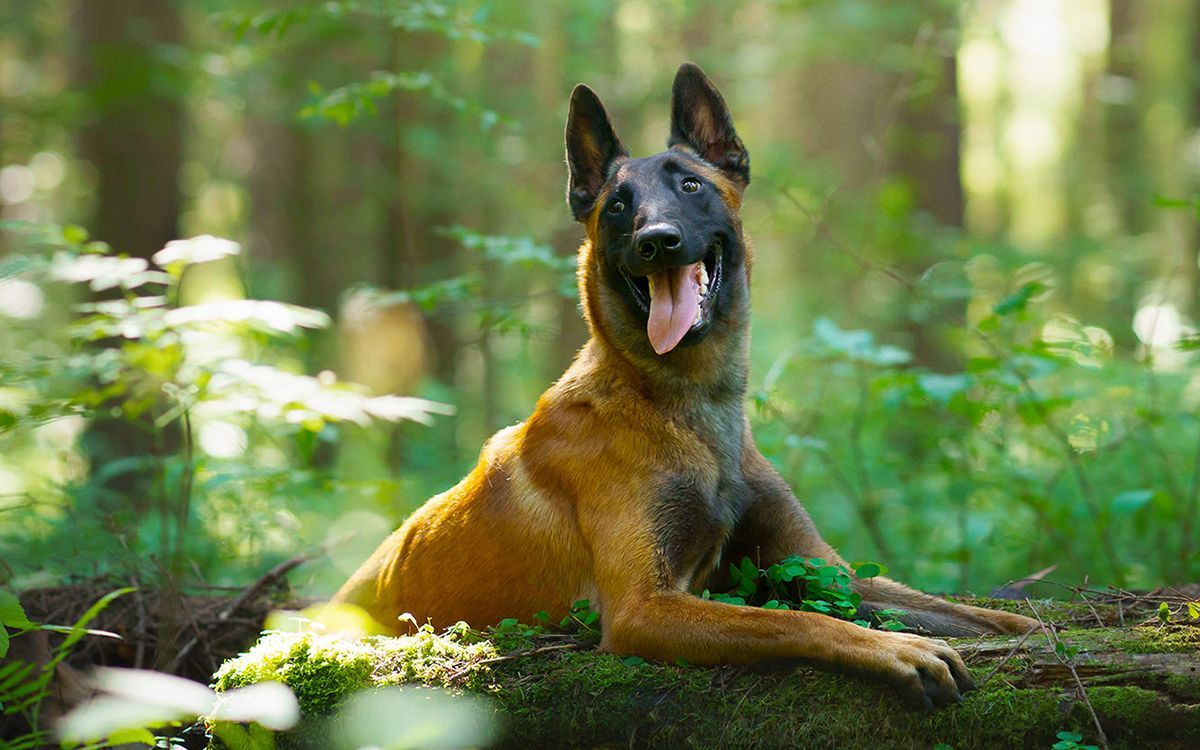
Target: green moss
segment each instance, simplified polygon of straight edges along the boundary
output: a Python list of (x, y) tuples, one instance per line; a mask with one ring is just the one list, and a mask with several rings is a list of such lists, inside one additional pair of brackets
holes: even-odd
[[(1078, 624), (1086, 626), (1098, 626), (1102, 622), (1106, 625), (1115, 625), (1119, 619), (1118, 608), (1112, 605), (1050, 599), (1031, 599), (1033, 606), (1043, 621), (1059, 625), (1070, 624)], [(1001, 599), (982, 597), (950, 596), (950, 600), (975, 606), (1015, 613), (1030, 617), (1034, 617), (1034, 611), (1025, 600)]]
[(1145, 738), (1154, 737), (1168, 738), (1182, 747), (1200, 747), (1200, 711), (1196, 705), (1178, 704), (1153, 691), (1135, 686), (1118, 687), (1096, 687), (1088, 690), (1088, 697), (1097, 714), (1101, 716), (1110, 738), (1135, 746)]
[(646, 664), (629, 669), (612, 657), (583, 653), (535, 666), (515, 662), (502, 668), (501, 680), (521, 678), (519, 690), (499, 696), (504, 712), (512, 717), (510, 747), (553, 745), (557, 737), (572, 736), (574, 746), (586, 747), (612, 743), (657, 747), (928, 747), (940, 741), (961, 747), (1025, 747), (1053, 738), (1054, 733), (1077, 723), (1062, 721), (1059, 690), (1014, 690), (1004, 686), (970, 695), (961, 706), (932, 714), (904, 709), (886, 687), (806, 669), (770, 675), (743, 670), (688, 669)]
[[(940, 742), (957, 747), (1049, 747), (1060, 730), (1078, 731), (1094, 742), (1090, 716), (1076, 698), (1073, 682), (1039, 634), (1028, 639), (1028, 651), (1008, 660), (984, 689), (968, 695), (962, 705), (932, 713), (916, 712), (902, 706), (888, 689), (870, 682), (805, 669), (764, 673), (741, 669), (688, 668), (654, 663), (626, 664), (621, 658), (592, 650), (560, 651), (498, 659), (494, 645), (462, 633), (445, 637), (426, 632), (407, 638), (372, 638), (360, 642), (327, 635), (272, 634), (265, 637), (252, 651), (224, 665), (215, 680), (218, 691), (267, 679), (281, 680), (296, 690), (306, 716), (328, 715), (347, 695), (365, 687), (415, 681), (488, 695), (508, 726), (504, 746), (771, 747), (929, 747)], [(1135, 628), (1127, 630), (1078, 630), (1065, 632), (1064, 639), (1080, 648), (1078, 660), (1088, 686), (1087, 693), (1105, 725), (1113, 748), (1155, 746), (1187, 748), (1200, 741), (1200, 706), (1195, 705), (1196, 683), (1168, 671), (1139, 668), (1163, 665), (1162, 653), (1200, 652), (1194, 634), (1159, 628)], [(979, 653), (970, 667), (980, 680), (997, 666), (1013, 639), (959, 642), (966, 654)], [(321, 731), (319, 720), (293, 732), (292, 744), (310, 744)]]
[(1164, 681), (1164, 687), (1171, 695), (1176, 696), (1178, 700), (1191, 703), (1200, 703), (1200, 672), (1191, 674), (1173, 674), (1166, 677)]
[(303, 713), (307, 715), (327, 714), (349, 695), (367, 687), (413, 682), (443, 685), (451, 675), (461, 672), (464, 677), (475, 671), (480, 660), (496, 656), (495, 648), (486, 641), (470, 643), (459, 638), (422, 631), (415, 635), (396, 638), (380, 636), (357, 640), (338, 635), (271, 633), (265, 636), (249, 651), (225, 663), (214, 676), (214, 689), (222, 691), (264, 681), (279, 681), (289, 686), (297, 696)]
[(1121, 641), (1120, 649), (1130, 653), (1188, 653), (1200, 650), (1200, 628), (1187, 625), (1147, 625), (1114, 632), (1128, 638)]

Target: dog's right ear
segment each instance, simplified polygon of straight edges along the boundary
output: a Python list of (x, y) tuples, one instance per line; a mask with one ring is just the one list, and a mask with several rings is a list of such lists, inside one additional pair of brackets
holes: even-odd
[(592, 90), (580, 83), (572, 92), (565, 134), (569, 179), (567, 199), (575, 220), (583, 222), (589, 214), (608, 176), (609, 169), (617, 159), (628, 155), (615, 133), (602, 102)]

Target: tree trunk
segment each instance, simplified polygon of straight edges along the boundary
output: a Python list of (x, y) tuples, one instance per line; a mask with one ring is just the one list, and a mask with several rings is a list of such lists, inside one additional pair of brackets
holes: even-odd
[[(176, 236), (181, 201), (177, 183), (182, 156), (184, 119), (182, 103), (187, 84), (182, 69), (159, 58), (164, 47), (183, 43), (182, 23), (176, 4), (159, 0), (83, 0), (76, 5), (72, 22), (78, 45), (71, 75), (76, 89), (85, 92), (86, 118), (79, 140), (80, 156), (94, 168), (97, 182), (95, 211), (90, 224), (93, 235), (132, 257), (148, 258)], [(83, 446), (89, 458), (92, 482), (102, 511), (110, 504), (117, 511), (124, 504), (116, 497), (134, 498), (133, 507), (138, 514), (156, 509), (164, 528), (160, 554), (168, 558), (166, 531), (172, 502), (153, 462), (116, 472), (107, 469), (123, 459), (163, 456), (175, 451), (179, 441), (179, 428), (154, 425), (155, 407), (138, 416), (97, 419), (84, 435)], [(169, 566), (179, 561), (165, 558), (163, 564)]]
[[(964, 195), (960, 171), (961, 122), (957, 80), (957, 57), (953, 50), (930, 50), (933, 60), (924, 95), (906, 98), (900, 110), (894, 141), (893, 173), (911, 192), (914, 210), (931, 218), (940, 226), (961, 229), (964, 224)], [(936, 321), (961, 319), (965, 314), (965, 300), (940, 303), (957, 309), (932, 311), (933, 300), (920, 300), (905, 322), (914, 363), (940, 371), (960, 372), (963, 366), (957, 346), (942, 340), (948, 326), (937, 325)], [(919, 257), (897, 259), (902, 272), (910, 278), (919, 278), (931, 263), (929, 248), (921, 246)]]
[(128, 255), (147, 258), (176, 236), (181, 201), (177, 183), (183, 144), (183, 71), (158, 59), (163, 46), (182, 43), (182, 24), (175, 3), (158, 0), (107, 0), (103, 2), (82, 1), (75, 7), (74, 26), (79, 45), (74, 75), (77, 86), (88, 92), (90, 120), (80, 132), (80, 156), (94, 166), (97, 177), (95, 215), (91, 223), (95, 235)]

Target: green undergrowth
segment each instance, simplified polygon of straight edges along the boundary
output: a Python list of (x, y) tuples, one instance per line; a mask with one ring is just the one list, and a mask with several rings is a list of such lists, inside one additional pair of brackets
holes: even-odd
[(767, 609), (815, 612), (851, 621), (863, 627), (896, 631), (906, 629), (899, 618), (905, 614), (902, 610), (882, 609), (866, 614), (861, 611), (862, 597), (852, 589), (852, 577), (863, 581), (887, 573), (887, 567), (877, 562), (859, 562), (846, 566), (828, 563), (825, 559), (790, 556), (763, 568), (747, 557), (728, 567), (730, 590), (714, 592), (706, 589), (701, 593), (702, 598), (729, 604), (755, 606)]
[[(314, 633), (270, 633), (249, 652), (226, 663), (215, 676), (215, 688), (222, 691), (266, 680), (280, 680), (295, 690), (307, 721), (280, 739), (280, 747), (318, 747), (327, 741), (321, 720), (352, 694), (367, 688), (414, 682), (487, 697), (503, 728), (503, 747), (557, 746), (588, 747), (931, 747), (940, 743), (953, 747), (1050, 748), (1059, 732), (1077, 732), (1094, 744), (1096, 733), (1064, 670), (1059, 671), (1043, 635), (1031, 635), (1025, 651), (1004, 662), (1002, 658), (1013, 638), (956, 640), (980, 683), (999, 664), (997, 674), (959, 706), (927, 714), (903, 707), (888, 689), (870, 682), (806, 669), (770, 671), (667, 665), (598, 652), (589, 639), (524, 639), (516, 652), (463, 626), (440, 635), (427, 631), (401, 638), (379, 637), (357, 640)], [(1200, 687), (1186, 671), (1137, 677), (1139, 659), (1161, 660), (1174, 652), (1194, 666), (1200, 661), (1200, 644), (1194, 626), (1064, 630), (1062, 637), (1079, 649), (1076, 662), (1090, 683), (1086, 693), (1106, 727), (1111, 748), (1200, 746)], [(1113, 680), (1098, 679), (1108, 669)]]

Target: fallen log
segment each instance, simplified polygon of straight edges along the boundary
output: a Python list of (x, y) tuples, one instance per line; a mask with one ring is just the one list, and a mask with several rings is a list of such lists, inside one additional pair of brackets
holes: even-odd
[[(269, 633), (248, 652), (224, 664), (215, 677), (218, 692), (266, 680), (280, 680), (296, 692), (305, 720), (279, 739), (281, 747), (334, 747), (339, 724), (330, 719), (349, 696), (365, 689), (404, 684), (441, 687), (457, 694), (483, 695), (500, 728), (496, 740), (501, 747), (799, 747), (810, 748), (1051, 747), (1061, 731), (1082, 735), (1082, 746), (1188, 748), (1200, 746), (1200, 628), (1185, 619), (1180, 622), (1035, 631), (1027, 636), (953, 639), (981, 687), (954, 708), (928, 713), (905, 708), (887, 689), (868, 681), (801, 668), (775, 672), (728, 667), (712, 668), (659, 664), (601, 653), (584, 640), (566, 638), (486, 639), (464, 627), (441, 634), (423, 632), (411, 637), (354, 639), (317, 633)], [(1047, 621), (1111, 620), (1112, 612), (1097, 604), (1083, 609), (1047, 603), (1038, 605)], [(1094, 725), (1093, 714), (1103, 728), (1103, 740)]]

